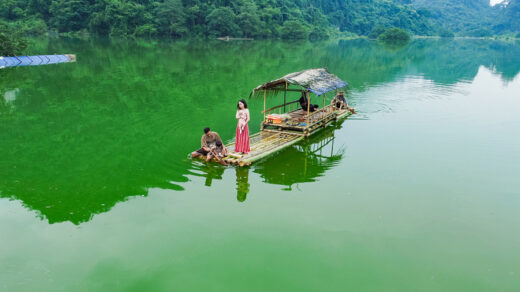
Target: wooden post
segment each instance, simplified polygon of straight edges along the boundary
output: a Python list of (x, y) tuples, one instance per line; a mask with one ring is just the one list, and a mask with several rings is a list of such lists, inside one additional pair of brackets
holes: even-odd
[(305, 153), (304, 158), (305, 156), (304, 167), (304, 178), (306, 178), (307, 170), (308, 153), (308, 146), (305, 146)]
[(266, 113), (265, 114), (266, 106), (266, 90), (264, 90), (264, 118), (263, 123), (265, 123)]
[(285, 81), (285, 85), (284, 98), (284, 113), (286, 113), (286, 104), (285, 106), (286, 102), (286, 95), (288, 87), (288, 85), (287, 81)]
[(307, 121), (306, 126), (308, 130), (309, 127), (309, 121), (310, 107), (311, 99), (310, 101), (310, 96), (311, 95), (307, 96), (307, 92), (305, 93), (307, 100), (308, 105), (307, 108)]

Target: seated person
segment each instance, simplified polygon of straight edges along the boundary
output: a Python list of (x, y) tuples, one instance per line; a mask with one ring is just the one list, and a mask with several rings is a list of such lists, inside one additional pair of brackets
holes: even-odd
[(349, 111), (353, 114), (355, 114), (356, 113), (354, 109), (349, 107), (347, 102), (344, 96), (344, 91), (340, 91), (334, 98), (331, 103), (331, 104), (335, 104), (337, 109), (345, 109)]
[(228, 155), (228, 151), (226, 147), (223, 145), (221, 141), (217, 141), (216, 144), (216, 145), (211, 151), (209, 155), (211, 156), (211, 158), (215, 157), (219, 163), (223, 165), (227, 165), (227, 163), (221, 159)]
[(299, 100), (302, 110), (306, 111), (309, 110), (309, 112), (313, 112), (317, 110), (318, 109), (318, 105), (316, 105), (310, 104), (309, 109), (308, 106), (308, 102), (307, 95), (305, 91), (302, 91), (301, 97)]
[(207, 161), (212, 160), (210, 159), (214, 156), (211, 155), (211, 150), (216, 147), (217, 142), (223, 143), (222, 142), (222, 141), (217, 132), (212, 132), (209, 127), (205, 128), (204, 129), (204, 134), (201, 139), (201, 148), (196, 151), (191, 153), (191, 157), (194, 158), (200, 156), (205, 156)]

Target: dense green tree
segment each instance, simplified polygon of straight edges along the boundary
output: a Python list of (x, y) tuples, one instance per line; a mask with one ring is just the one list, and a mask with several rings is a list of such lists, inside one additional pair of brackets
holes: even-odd
[(310, 33), (309, 35), (309, 39), (314, 41), (315, 40), (322, 40), (330, 38), (330, 36), (329, 32), (325, 29), (321, 27), (314, 27)]
[(241, 31), (237, 24), (237, 18), (234, 12), (231, 8), (227, 7), (220, 7), (212, 11), (206, 18), (209, 34), (217, 36), (241, 36)]
[(87, 28), (89, 16), (92, 12), (89, 7), (94, 4), (89, 0), (84, 1), (80, 0), (53, 0), (49, 10), (51, 17), (50, 21), (52, 26), (61, 32), (77, 31)]
[(0, 56), (12, 56), (21, 54), (25, 49), (27, 45), (26, 41), (15, 34), (4, 28), (0, 27)]
[(240, 28), (244, 37), (256, 37), (264, 35), (262, 32), (263, 25), (258, 14), (257, 13), (258, 9), (257, 5), (253, 2), (246, 2), (241, 8), (237, 18), (238, 25)]
[(444, 28), (441, 28), (438, 33), (439, 36), (442, 37), (449, 38), (453, 38), (455, 36), (454, 33)]
[(166, 1), (158, 5), (154, 13), (156, 17), (157, 29), (160, 34), (167, 35), (174, 37), (180, 37), (186, 35), (188, 31), (186, 27), (186, 15), (184, 11), (184, 8), (180, 0), (166, 0)]
[(381, 25), (378, 25), (374, 27), (368, 35), (369, 38), (373, 39), (377, 39), (382, 33), (386, 31), (386, 29), (385, 27)]
[(284, 23), (283, 29), (282, 32), (282, 37), (285, 39), (304, 39), (308, 38), (310, 32), (307, 26), (300, 22), (301, 21), (292, 20)]
[(405, 31), (401, 29), (394, 27), (386, 30), (386, 31), (379, 35), (378, 40), (388, 43), (405, 43), (409, 41), (410, 39), (410, 35)]

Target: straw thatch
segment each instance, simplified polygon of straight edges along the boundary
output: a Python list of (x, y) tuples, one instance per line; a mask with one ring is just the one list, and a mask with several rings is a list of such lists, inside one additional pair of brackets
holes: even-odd
[(273, 91), (276, 93), (286, 90), (287, 84), (301, 86), (303, 90), (307, 90), (317, 95), (321, 95), (329, 91), (338, 89), (346, 86), (349, 84), (342, 80), (335, 75), (330, 73), (324, 68), (319, 68), (315, 69), (310, 69), (285, 75), (281, 78), (260, 85), (253, 90), (250, 96), (264, 90)]

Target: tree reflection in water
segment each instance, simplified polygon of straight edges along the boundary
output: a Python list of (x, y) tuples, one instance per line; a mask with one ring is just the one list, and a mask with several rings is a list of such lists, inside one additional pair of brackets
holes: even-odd
[[(366, 40), (330, 41), (316, 43), (264, 42), (203, 42), (193, 41), (171, 42), (140, 40), (135, 41), (59, 39), (35, 41), (30, 53), (75, 52), (79, 58), (77, 63), (0, 70), (0, 199), (18, 200), (51, 224), (67, 221), (77, 224), (89, 221), (94, 215), (107, 212), (115, 205), (136, 196), (147, 196), (149, 188), (157, 188), (182, 191), (192, 174), (205, 177), (207, 186), (222, 178), (226, 168), (213, 165), (197, 165), (184, 157), (200, 142), (201, 130), (210, 122), (225, 140), (234, 137), (235, 121), (229, 111), (238, 96), (248, 92), (261, 81), (303, 69), (325, 66), (350, 84), (351, 91), (357, 93), (352, 103), (368, 111), (378, 109), (387, 102), (362, 93), (371, 88), (410, 76), (420, 76), (442, 87), (473, 80), (481, 66), (489, 68), (506, 82), (513, 80), (519, 71), (520, 45), (512, 43), (483, 40), (416, 40), (398, 51), (389, 50), (378, 43)], [(265, 182), (284, 186), (289, 191), (294, 184), (314, 181), (339, 162), (343, 153), (333, 138), (333, 130), (327, 129), (307, 140), (247, 169), (237, 170), (237, 199), (245, 201), (249, 188), (249, 171), (258, 174)], [(263, 109), (263, 101), (259, 99), (249, 103), (251, 109)], [(263, 116), (254, 114), (250, 125), (258, 125)], [(228, 86), (231, 79), (235, 86)]]

